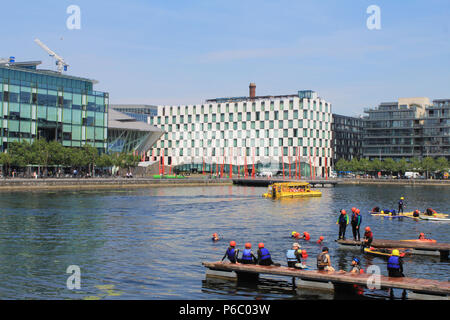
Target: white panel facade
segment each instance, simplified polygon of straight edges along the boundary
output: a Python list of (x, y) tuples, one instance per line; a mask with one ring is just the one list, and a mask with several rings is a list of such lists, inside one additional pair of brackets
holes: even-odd
[(290, 95), (282, 97), (258, 98), (235, 101), (231, 99), (227, 101), (208, 101), (200, 105), (158, 106), (158, 115), (152, 118), (151, 124), (163, 129), (166, 133), (157, 143), (153, 155), (159, 157), (162, 151), (165, 157), (165, 164), (170, 163), (174, 166), (193, 163), (221, 163), (243, 166), (246, 160), (247, 165), (260, 162), (285, 163), (294, 163), (297, 159), (297, 147), (299, 150), (302, 162), (315, 165), (316, 176), (324, 176), (325, 165), (329, 171), (332, 157), (331, 140), (332, 136), (331, 131), (331, 104), (313, 94), (311, 99)]

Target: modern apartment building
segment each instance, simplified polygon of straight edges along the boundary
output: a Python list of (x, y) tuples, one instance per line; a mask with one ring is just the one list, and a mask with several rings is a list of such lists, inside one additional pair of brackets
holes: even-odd
[(36, 68), (42, 61), (18, 62), (11, 59), (0, 63), (0, 138), (2, 139), (1, 150), (6, 151), (10, 142), (26, 140), (31, 143), (35, 139), (42, 138), (59, 141), (63, 146), (80, 147), (85, 144), (90, 144), (105, 153), (107, 147), (107, 133), (109, 93), (94, 91), (93, 86), (98, 81), (72, 76), (49, 70), (45, 70)]
[(422, 152), (423, 156), (438, 157), (445, 157), (450, 161), (450, 99), (438, 99), (433, 101), (433, 105), (428, 107), (426, 110), (425, 116), (423, 120), (423, 130), (422, 134), (423, 148)]
[(358, 159), (362, 157), (363, 124), (363, 118), (352, 117), (335, 114), (333, 114), (332, 129), (332, 137), (333, 161), (332, 166), (340, 159), (350, 160), (354, 158)]
[(450, 129), (449, 110), (450, 108), (449, 99), (434, 100), (432, 104), (429, 99), (424, 98), (402, 98), (395, 102), (381, 103), (378, 108), (364, 110), (368, 115), (364, 118), (363, 141), (363, 156), (372, 159), (377, 158), (381, 159), (386, 158), (392, 158), (396, 160), (403, 158), (408, 159), (415, 157), (421, 158), (428, 156), (436, 157), (444, 156), (450, 159), (450, 148), (449, 139)]
[(309, 90), (287, 95), (273, 96), (255, 96), (255, 84), (250, 84), (250, 97), (215, 98), (195, 105), (159, 106), (157, 116), (151, 118), (152, 124), (164, 130), (166, 134), (156, 143), (156, 147), (152, 152), (153, 160), (163, 155), (165, 164), (176, 166), (182, 170), (197, 168), (198, 171), (215, 172), (218, 166), (222, 166), (227, 174), (230, 169), (236, 173), (244, 167), (262, 171), (280, 172), (284, 169), (285, 174), (296, 172), (299, 164), (302, 176), (326, 176), (329, 172), (332, 157), (331, 140), (331, 125), (332, 119), (331, 104), (318, 96), (316, 92)]

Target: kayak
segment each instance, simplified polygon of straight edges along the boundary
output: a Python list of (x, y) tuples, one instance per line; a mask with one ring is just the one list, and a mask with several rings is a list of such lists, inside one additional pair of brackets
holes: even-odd
[[(440, 213), (433, 214), (432, 216), (425, 215), (422, 213), (418, 216), (420, 217), (424, 216), (425, 217), (442, 218), (447, 218), (449, 216), (448, 214)], [(416, 218), (418, 217), (414, 217), (413, 214), (415, 212), (406, 212), (402, 214), (405, 216), (412, 217)]]
[(401, 215), (396, 214), (398, 215), (396, 215), (388, 214), (377, 212), (368, 212), (371, 214), (375, 216), (377, 216), (389, 218), (398, 218), (403, 216)]
[[(364, 248), (364, 253), (370, 254), (372, 255), (386, 257), (390, 257), (393, 249), (387, 249), (379, 248), (377, 249), (372, 247), (370, 248)], [(405, 251), (401, 251), (400, 253), (400, 257), (404, 257), (407, 254), (409, 254), (409, 251), (404, 249), (401, 249)]]
[(403, 241), (417, 242), (419, 243), (421, 242), (436, 243), (437, 241), (433, 239), (412, 239), (410, 240), (400, 240)]
[(419, 216), (419, 219), (423, 220), (438, 221), (450, 221), (450, 218), (443, 218), (428, 216)]

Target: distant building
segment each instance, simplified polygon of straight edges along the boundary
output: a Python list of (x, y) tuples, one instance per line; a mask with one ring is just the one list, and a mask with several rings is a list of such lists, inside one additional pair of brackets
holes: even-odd
[(422, 156), (441, 157), (445, 157), (450, 161), (450, 99), (440, 99), (436, 100), (433, 100), (433, 105), (428, 107), (425, 114), (423, 125), (423, 130), (422, 134), (423, 144)]
[(340, 159), (351, 160), (354, 158), (360, 159), (362, 156), (363, 122), (362, 118), (352, 117), (335, 114), (333, 114), (332, 128), (333, 140), (332, 138), (333, 160), (333, 165)]
[(111, 153), (119, 152), (132, 153), (137, 153), (138, 155), (142, 155), (146, 154), (158, 139), (163, 135), (164, 131), (158, 128), (138, 120), (125, 114), (113, 109), (110, 109), (108, 121), (108, 152)]
[(371, 159), (379, 158), (377, 159), (392, 158), (397, 161), (402, 158), (409, 159), (415, 157), (421, 158), (429, 156), (436, 157), (443, 156), (450, 160), (450, 145), (449, 141), (450, 127), (450, 119), (449, 115), (450, 105), (450, 99), (446, 99), (434, 100), (432, 104), (429, 99), (424, 98), (400, 98), (397, 102), (381, 103), (378, 108), (364, 110), (368, 115), (364, 117), (363, 140), (363, 157)]
[(137, 104), (139, 105), (131, 104), (110, 104), (110, 108), (121, 112), (136, 119), (136, 120), (141, 121), (146, 123), (150, 123), (150, 118), (158, 115), (158, 107), (153, 105)]
[(105, 152), (107, 147), (107, 126), (109, 98), (108, 93), (95, 91), (93, 87), (98, 81), (72, 76), (49, 70), (37, 69), (41, 61), (17, 62), (12, 59), (0, 61), (0, 138), (2, 142), (0, 146), (2, 151), (8, 150), (8, 144), (14, 141), (27, 141), (31, 143), (36, 139), (43, 138), (49, 141), (56, 140), (64, 146), (77, 147), (89, 144), (95, 147), (101, 152)]
[(166, 134), (156, 143), (155, 158), (163, 155), (165, 164), (173, 165), (183, 170), (195, 169), (209, 172), (224, 164), (224, 172), (228, 174), (230, 163), (235, 174), (246, 165), (251, 169), (253, 164), (261, 171), (281, 172), (284, 164), (286, 176), (291, 163), (291, 174), (300, 160), (302, 177), (314, 175), (323, 177), (328, 174), (332, 159), (331, 140), (331, 104), (318, 96), (316, 92), (310, 90), (300, 91), (296, 94), (273, 96), (256, 96), (256, 86), (252, 83), (249, 87), (249, 97), (235, 97), (210, 99), (195, 105), (159, 106), (157, 116), (151, 118), (152, 124), (164, 130)]

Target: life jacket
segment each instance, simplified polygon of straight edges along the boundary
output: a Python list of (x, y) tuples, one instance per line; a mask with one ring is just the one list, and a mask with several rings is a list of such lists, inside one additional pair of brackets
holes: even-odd
[(348, 218), (347, 214), (340, 214), (339, 218), (338, 219), (339, 224), (344, 224), (348, 223)]
[(242, 260), (249, 260), (249, 261), (253, 260), (252, 257), (251, 253), (251, 249), (244, 249), (243, 252), (242, 256)]
[(400, 205), (398, 206), (403, 206), (404, 203), (403, 200), (399, 200), (398, 204)]
[(310, 240), (310, 236), (309, 233), (305, 233), (307, 234), (304, 234), (305, 240), (309, 241)]
[(270, 259), (271, 257), (268, 249), (264, 248), (261, 248), (260, 250), (261, 254), (261, 258), (259, 259), (263, 260)]
[(323, 252), (319, 254), (317, 258), (317, 265), (318, 269), (320, 267), (324, 267), (328, 265), (328, 262), (326, 256), (325, 258), (326, 253)]
[(230, 248), (228, 248), (226, 253), (229, 260), (235, 260), (235, 256), (236, 250), (235, 248), (228, 247)]
[(288, 249), (286, 253), (286, 257), (288, 262), (297, 262), (297, 258), (295, 254), (295, 251), (297, 250), (292, 249)]
[(352, 216), (352, 224), (358, 224), (358, 223), (360, 220), (360, 215), (359, 215), (355, 213), (353, 213)]
[(387, 264), (387, 268), (398, 269), (400, 269), (400, 266), (399, 257), (395, 256), (391, 256), (389, 259)]

